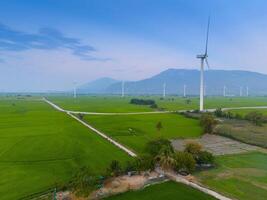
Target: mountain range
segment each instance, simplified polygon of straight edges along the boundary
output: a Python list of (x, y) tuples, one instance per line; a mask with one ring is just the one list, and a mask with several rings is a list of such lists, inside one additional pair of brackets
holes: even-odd
[[(184, 85), (186, 85), (186, 91), (187, 95), (199, 95), (199, 80), (200, 74), (199, 70), (179, 69), (169, 69), (149, 78), (138, 81), (125, 81), (125, 94), (141, 94), (145, 95), (162, 94), (163, 90), (163, 84), (166, 83), (166, 94), (173, 95), (183, 95)], [(267, 75), (255, 72), (236, 70), (205, 70), (205, 91), (206, 95), (223, 95), (223, 88), (226, 87), (226, 95), (231, 96), (240, 96), (240, 89), (243, 95), (247, 95), (247, 87), (248, 89), (249, 95), (267, 95)], [(83, 85), (77, 88), (77, 92), (81, 94), (120, 94), (122, 82), (111, 78), (101, 78)]]

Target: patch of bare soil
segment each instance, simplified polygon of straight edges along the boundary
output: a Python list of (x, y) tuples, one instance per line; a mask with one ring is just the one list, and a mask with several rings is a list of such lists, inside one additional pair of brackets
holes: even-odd
[(219, 155), (234, 154), (243, 153), (251, 151), (258, 151), (262, 148), (247, 144), (228, 138), (222, 136), (209, 134), (204, 134), (201, 138), (195, 139), (177, 139), (172, 141), (172, 144), (176, 150), (181, 151), (183, 151), (185, 146), (187, 142), (194, 141), (200, 143), (203, 147), (206, 150), (210, 152), (215, 155)]

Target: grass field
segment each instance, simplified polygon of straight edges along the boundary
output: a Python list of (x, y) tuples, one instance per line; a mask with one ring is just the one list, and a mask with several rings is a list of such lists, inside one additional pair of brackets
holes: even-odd
[(185, 185), (176, 183), (174, 182), (165, 182), (165, 183), (153, 185), (146, 188), (142, 190), (137, 191), (133, 191), (118, 195), (105, 199), (108, 200), (159, 200), (164, 200), (162, 199), (169, 200), (214, 200), (216, 199), (195, 189), (189, 187)]
[(85, 165), (89, 167), (93, 173), (98, 174), (102, 173), (114, 158), (123, 162), (129, 159), (128, 155), (115, 147), (65, 114), (54, 110), (47, 104), (43, 102), (31, 100), (15, 100), (15, 98), (0, 98), (0, 170), (1, 174), (0, 183), (0, 200), (6, 200), (17, 199), (30, 194), (44, 190), (57, 184), (69, 180), (76, 169)]
[(207, 171), (202, 172), (197, 175), (203, 184), (207, 185), (211, 188), (226, 195), (230, 196), (237, 199), (244, 200), (265, 200), (267, 196), (267, 154), (254, 152), (252, 153), (238, 155), (226, 156), (217, 157), (218, 168)]
[[(50, 96), (49, 99), (65, 109), (79, 111), (102, 112), (133, 112), (150, 111), (154, 111), (148, 106), (143, 106), (133, 105), (129, 103), (131, 98), (154, 99), (156, 102), (159, 108), (162, 108), (166, 110), (177, 110), (198, 109), (199, 105), (199, 99), (196, 97), (189, 98), (191, 103), (187, 103), (186, 99), (181, 97), (169, 96), (164, 99), (158, 96), (147, 96), (129, 97), (122, 98), (118, 96), (81, 96), (74, 99), (73, 97), (67, 96), (62, 97), (58, 96)], [(267, 106), (267, 97), (235, 97), (231, 98), (217, 97), (206, 97), (205, 100), (205, 108), (233, 107), (252, 106)]]
[[(116, 140), (126, 145), (137, 152), (142, 152), (146, 143), (151, 140), (160, 137), (169, 139), (180, 138), (192, 138), (200, 136), (202, 132), (200, 125), (198, 120), (186, 118), (181, 115), (177, 114), (152, 114), (148, 115), (121, 115), (109, 116), (89, 115), (85, 115), (83, 119), (96, 128), (102, 131)], [(163, 128), (159, 131), (157, 130), (156, 125), (159, 122), (161, 122)]]
[(267, 116), (267, 109), (244, 109), (240, 110), (230, 110), (230, 112), (236, 114), (240, 114), (241, 116), (245, 116), (247, 114), (251, 112), (255, 112), (253, 111), (258, 112), (259, 112), (266, 116)]
[(231, 119), (233, 120), (225, 120), (218, 125), (215, 129), (215, 131), (217, 134), (231, 138), (245, 143), (260, 146), (266, 148), (267, 148), (267, 133), (266, 135), (267, 128), (267, 124), (263, 124), (262, 126), (257, 126), (245, 120), (237, 120)]

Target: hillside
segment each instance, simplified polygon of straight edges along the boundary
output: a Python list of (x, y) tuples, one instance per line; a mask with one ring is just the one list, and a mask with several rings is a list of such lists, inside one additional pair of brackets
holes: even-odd
[[(195, 95), (199, 94), (199, 70), (173, 69), (169, 69), (149, 78), (138, 81), (130, 81), (125, 83), (125, 94), (162, 94), (163, 87), (163, 83), (166, 83), (166, 94), (170, 94), (183, 95), (183, 86), (186, 85), (187, 87), (187, 95)], [(223, 87), (226, 86), (226, 95), (235, 95), (239, 96), (240, 91), (240, 87), (242, 87), (243, 95), (246, 95), (246, 89), (248, 86), (250, 95), (267, 95), (267, 75), (255, 72), (236, 70), (226, 71), (228, 70), (205, 70), (205, 75), (206, 95), (223, 95)], [(84, 93), (92, 93), (119, 94), (121, 91), (121, 82), (117, 81), (104, 84), (102, 84), (101, 79), (92, 83), (88, 90)], [(98, 85), (97, 83), (101, 83)]]

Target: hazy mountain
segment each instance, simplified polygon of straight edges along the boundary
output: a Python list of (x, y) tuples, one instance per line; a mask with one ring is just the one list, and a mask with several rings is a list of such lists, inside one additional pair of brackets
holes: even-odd
[(85, 84), (78, 87), (77, 90), (78, 93), (82, 93), (86, 94), (93, 93), (104, 93), (108, 92), (106, 90), (109, 86), (118, 82), (117, 80), (110, 78), (104, 77), (91, 82), (89, 82)]
[[(163, 83), (166, 83), (166, 93), (170, 94), (183, 95), (183, 86), (186, 85), (187, 87), (187, 95), (195, 95), (199, 94), (199, 77), (200, 75), (198, 70), (174, 69), (169, 69), (164, 71), (159, 74), (147, 79), (136, 81), (125, 82), (125, 94), (162, 94), (163, 87)], [(237, 70), (206, 70), (205, 75), (206, 95), (222, 95), (224, 84), (227, 88), (226, 91), (227, 95), (239, 95), (241, 86), (243, 89), (243, 95), (246, 95), (246, 88), (249, 87), (249, 94), (254, 95), (267, 95), (267, 75), (254, 72), (245, 71)], [(110, 82), (110, 84), (105, 84), (106, 88), (102, 87), (96, 87), (104, 90), (100, 91), (97, 93), (117, 94), (121, 92), (121, 82)], [(95, 87), (98, 85), (96, 84), (93, 86)]]

